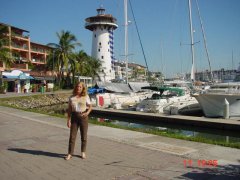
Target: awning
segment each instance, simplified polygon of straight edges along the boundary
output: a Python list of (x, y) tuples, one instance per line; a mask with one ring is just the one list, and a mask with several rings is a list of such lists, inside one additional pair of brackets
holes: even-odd
[(21, 74), (18, 76), (4, 75), (3, 74), (3, 78), (10, 80), (24, 80), (35, 79), (31, 76), (26, 76), (25, 74)]
[(23, 73), (19, 75), (19, 79), (21, 80), (30, 79), (35, 79), (31, 76), (27, 76), (25, 75), (27, 74)]
[(18, 76), (13, 76), (7, 75), (3, 75), (3, 78), (14, 79), (18, 79), (20, 77)]

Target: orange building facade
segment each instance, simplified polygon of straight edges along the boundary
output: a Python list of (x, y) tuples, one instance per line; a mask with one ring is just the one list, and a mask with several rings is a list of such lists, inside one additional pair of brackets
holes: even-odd
[[(8, 88), (9, 91), (22, 92), (22, 86), (26, 86), (27, 83), (29, 87), (27, 91), (31, 90), (30, 89), (30, 83), (32, 79), (38, 80), (39, 85), (39, 81), (54, 80), (53, 75), (51, 71), (46, 71), (47, 59), (52, 50), (52, 48), (48, 46), (33, 42), (31, 42), (30, 37), (30, 32), (26, 30), (2, 23), (0, 23), (0, 26), (6, 27), (7, 31), (4, 35), (8, 40), (8, 43), (6, 43), (5, 47), (10, 49), (12, 59), (14, 63), (10, 67), (6, 67), (3, 61), (0, 58), (0, 70), (3, 76), (3, 81), (7, 81), (10, 85), (13, 84), (12, 86), (16, 88)], [(16, 77), (7, 76), (11, 71), (23, 73), (25, 75), (21, 77), (28, 77), (24, 79), (19, 79)], [(15, 87), (20, 86), (20, 90)], [(7, 74), (4, 78), (4, 73)], [(31, 82), (36, 83), (37, 82)]]
[[(5, 26), (8, 28), (8, 33), (5, 35), (8, 37), (9, 41), (9, 46), (7, 46), (10, 50), (12, 54), (12, 58), (13, 58), (15, 63), (12, 65), (10, 69), (18, 69), (24, 71), (28, 71), (31, 69), (27, 66), (31, 63), (34, 65), (41, 66), (47, 63), (47, 57), (51, 50), (52, 49), (48, 46), (32, 42), (31, 42), (29, 33), (30, 32), (25, 30), (11, 26), (6, 24), (0, 23), (0, 25)], [(5, 65), (2, 63), (0, 66), (0, 70), (3, 71), (6, 69)]]

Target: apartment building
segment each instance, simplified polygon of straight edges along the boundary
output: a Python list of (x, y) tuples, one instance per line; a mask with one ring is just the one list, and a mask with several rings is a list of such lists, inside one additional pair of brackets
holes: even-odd
[(8, 24), (0, 23), (0, 27), (6, 27), (6, 31), (3, 32), (3, 36), (8, 39), (5, 45), (6, 48), (9, 48), (14, 63), (10, 67), (6, 67), (5, 63), (0, 58), (0, 70), (2, 73), (3, 82), (4, 81), (8, 83), (8, 91), (15, 92), (22, 92), (24, 86), (25, 91), (29, 91), (31, 86), (30, 85), (31, 80), (42, 81), (53, 77), (51, 72), (45, 72), (45, 66), (47, 62), (47, 58), (53, 48), (35, 42), (31, 42), (30, 36), (30, 32), (26, 30), (9, 25)]
[[(218, 70), (213, 70), (212, 73), (213, 78), (214, 82), (226, 82), (239, 81), (240, 79), (240, 64), (239, 62), (239, 67), (236, 69), (226, 69), (222, 68)], [(205, 71), (196, 72), (195, 75), (196, 82), (197, 81), (202, 81), (206, 82), (211, 81), (211, 74), (209, 70), (205, 70)], [(187, 74), (186, 75), (186, 79), (190, 79), (191, 74), (189, 73)]]
[[(128, 63), (128, 68), (127, 73), (128, 71), (128, 79), (131, 81), (146, 81), (146, 77), (147, 73), (146, 67), (139, 64), (133, 63)], [(117, 61), (114, 62), (114, 67), (115, 75), (116, 79), (126, 79), (126, 63), (122, 61), (123, 62)]]

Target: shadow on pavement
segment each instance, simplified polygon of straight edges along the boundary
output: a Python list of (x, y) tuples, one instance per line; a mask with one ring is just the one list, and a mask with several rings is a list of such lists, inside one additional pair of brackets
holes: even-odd
[(10, 151), (14, 151), (20, 153), (29, 154), (36, 155), (47, 156), (52, 157), (63, 158), (67, 155), (66, 154), (62, 154), (49, 152), (38, 150), (31, 150), (19, 148), (11, 148), (7, 149)]
[(124, 164), (124, 161), (114, 161), (109, 163), (103, 164), (106, 166), (111, 166), (122, 167), (126, 168), (124, 167), (130, 168), (144, 170), (148, 169), (149, 170), (159, 170), (159, 168), (155, 168), (153, 167), (149, 168), (137, 166), (133, 166), (126, 164)]
[[(240, 175), (240, 165), (239, 165), (227, 164), (229, 165), (222, 166), (218, 166), (215, 168), (206, 168), (194, 167), (194, 171), (186, 173), (187, 174), (183, 174), (178, 178), (189, 179), (195, 179), (193, 180), (200, 179), (198, 180), (207, 179), (216, 179), (220, 180), (231, 179), (239, 179)], [(239, 161), (240, 163), (240, 160), (238, 160)]]

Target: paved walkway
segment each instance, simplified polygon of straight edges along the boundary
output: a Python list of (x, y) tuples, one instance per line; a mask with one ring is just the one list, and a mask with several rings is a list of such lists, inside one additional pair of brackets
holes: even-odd
[[(240, 150), (236, 149), (199, 143), (180, 140), (152, 135), (136, 132), (94, 125), (90, 125), (89, 130), (87, 154), (87, 159), (84, 160), (79, 157), (80, 152), (79, 137), (76, 146), (75, 155), (69, 162), (62, 159), (67, 151), (69, 130), (66, 126), (66, 120), (64, 119), (0, 106), (0, 176), (1, 180), (29, 180), (48, 179), (70, 180), (74, 179), (89, 180), (100, 180), (117, 179), (121, 180), (170, 179), (238, 179), (240, 172)], [(204, 165), (199, 160), (217, 162), (216, 168), (212, 165)]]

